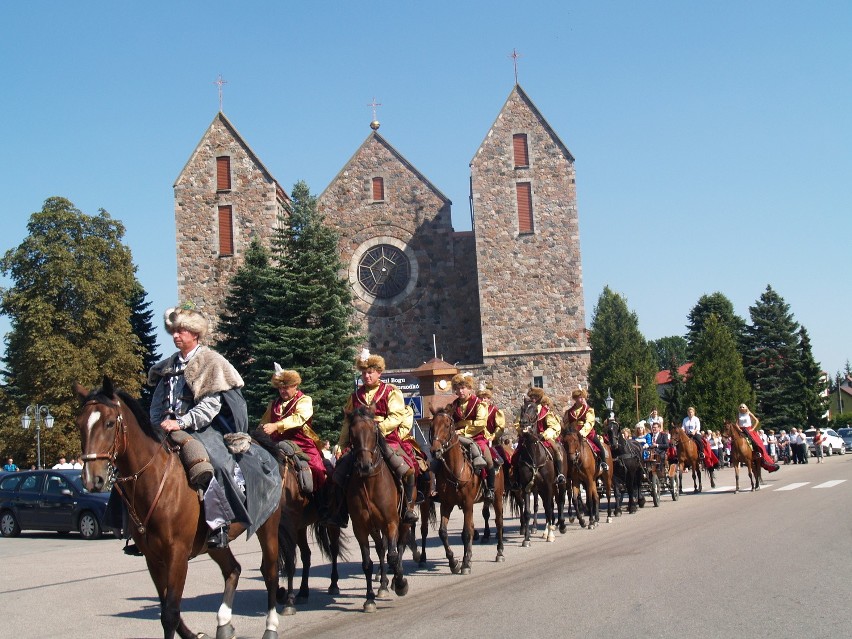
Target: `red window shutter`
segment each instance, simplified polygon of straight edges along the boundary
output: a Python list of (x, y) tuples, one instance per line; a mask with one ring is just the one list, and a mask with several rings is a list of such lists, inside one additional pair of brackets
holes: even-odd
[(220, 256), (232, 256), (234, 252), (233, 223), (233, 215), (231, 206), (218, 206), (218, 213), (219, 241), (219, 250)]
[(516, 183), (518, 218), (518, 223), (519, 233), (526, 234), (533, 232), (533, 216), (532, 209), (531, 186), (529, 182)]
[(529, 166), (529, 161), (527, 139), (527, 134), (514, 134), (513, 137), (514, 163), (515, 167), (524, 167)]
[(384, 188), (384, 182), (382, 177), (373, 177), (372, 180), (372, 192), (374, 201), (384, 201), (385, 197)]
[(217, 191), (226, 191), (231, 189), (231, 179), (230, 156), (221, 156), (216, 158), (217, 184)]

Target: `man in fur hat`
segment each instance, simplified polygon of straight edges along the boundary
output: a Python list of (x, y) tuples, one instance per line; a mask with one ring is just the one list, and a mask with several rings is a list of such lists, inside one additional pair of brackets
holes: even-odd
[(532, 386), (526, 395), (536, 404), (537, 416), (536, 429), (553, 453), (555, 466), (557, 470), (556, 484), (560, 485), (566, 483), (566, 478), (564, 474), (563, 456), (562, 452), (563, 448), (560, 441), (561, 429), (561, 423), (558, 416), (551, 408), (551, 401), (542, 388)]
[[(380, 355), (372, 354), (364, 348), (354, 362), (361, 375), (362, 383), (350, 396), (345, 407), (339, 442), (340, 450), (346, 450), (349, 446), (349, 415), (361, 405), (372, 410), (381, 435), (380, 447), (386, 461), (403, 483), (403, 497), (405, 504), (403, 523), (414, 524), (419, 518), (416, 509), (416, 463), (411, 441), (408, 436), (413, 426), (413, 411), (406, 405), (401, 391), (391, 384), (383, 382), (380, 377), (385, 368), (385, 361)], [(338, 488), (336, 501), (337, 508), (332, 521), (342, 527), (346, 525), (345, 487), (352, 468), (352, 453), (347, 451), (337, 462), (333, 478)]]
[(609, 467), (605, 460), (605, 451), (594, 428), (595, 422), (595, 416), (594, 409), (587, 404), (587, 391), (581, 388), (572, 392), (573, 405), (566, 411), (565, 416), (568, 426), (577, 430), (581, 435), (594, 444), (592, 448), (601, 471), (607, 471)]
[(457, 395), (457, 399), (452, 403), (452, 416), (459, 435), (471, 439), (479, 448), (486, 463), (487, 472), (484, 498), (486, 502), (493, 502), (496, 470), (490, 448), (490, 444), (493, 434), (489, 432), (487, 427), (489, 407), (474, 394), (474, 381), (472, 376), (468, 374), (456, 374), (451, 381), (453, 392)]
[(224, 444), (224, 435), (230, 432), (248, 432), (247, 407), (240, 391), (244, 384), (238, 372), (224, 357), (200, 343), (209, 330), (206, 317), (188, 305), (165, 311), (165, 326), (179, 351), (152, 367), (148, 377), (148, 385), (156, 385), (151, 404), (150, 413), (152, 425), (166, 432), (185, 431), (204, 445), (213, 467), (213, 475), (204, 493), (205, 518), (211, 530), (207, 546), (216, 548), (228, 546), (229, 522), (237, 521), (250, 528), (251, 520), (243, 502), (242, 489), (235, 478), (236, 461)]

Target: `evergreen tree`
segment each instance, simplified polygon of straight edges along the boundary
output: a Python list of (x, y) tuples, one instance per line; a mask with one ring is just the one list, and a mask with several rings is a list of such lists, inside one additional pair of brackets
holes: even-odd
[(826, 412), (828, 408), (828, 402), (824, 394), (827, 384), (819, 365), (814, 359), (810, 339), (806, 329), (803, 325), (799, 331), (798, 355), (799, 369), (795, 377), (800, 383), (800, 398), (807, 425), (811, 427), (824, 427), (826, 423)]
[(750, 308), (751, 323), (746, 330), (746, 341), (747, 349), (744, 355), (745, 374), (755, 391), (757, 397), (756, 414), (765, 428), (788, 429), (794, 426), (804, 426), (805, 414), (801, 399), (801, 381), (797, 334), (799, 327), (789, 310), (789, 305), (768, 285), (765, 291), (755, 305)]
[(244, 293), (231, 300), (229, 318), (220, 328), (226, 336), (221, 343), (223, 352), (234, 357), (234, 366), (244, 365), (245, 395), (252, 416), (259, 418), (275, 394), (269, 383), (274, 363), (299, 371), (303, 380), (302, 389), (314, 399), (313, 427), (321, 437), (334, 439), (339, 428), (342, 408), (352, 388), (352, 368), (356, 342), (351, 321), (351, 295), (346, 281), (342, 279), (337, 234), (324, 223), (317, 211), (316, 200), (304, 182), (298, 182), (293, 189), (289, 217), (281, 222), (272, 241), (268, 267), (264, 267), (261, 252), (257, 251), (253, 263), (242, 269)]
[(639, 415), (645, 415), (659, 403), (655, 380), (657, 370), (655, 357), (652, 348), (639, 331), (637, 314), (628, 309), (625, 299), (606, 286), (599, 298), (593, 313), (590, 340), (592, 355), (589, 371), (589, 401), (599, 415), (603, 415), (607, 393), (610, 388), (615, 402), (616, 413), (624, 420), (631, 421), (636, 415), (636, 390), (633, 386), (639, 381)]
[(651, 341), (656, 355), (658, 370), (664, 370), (670, 367), (672, 360), (677, 361), (676, 368), (684, 364), (689, 360), (687, 355), (688, 351), (688, 344), (685, 338), (678, 336), (668, 336)]
[(140, 372), (141, 388), (141, 402), (147, 411), (150, 404), (154, 389), (147, 385), (147, 371), (160, 360), (155, 327), (153, 323), (154, 314), (151, 308), (151, 302), (147, 300), (147, 293), (139, 282), (135, 279), (130, 301), (131, 314), (130, 319), (132, 330), (138, 341), (141, 350), (142, 360), (142, 367)]
[[(130, 393), (139, 394), (142, 359), (139, 344), (131, 326), (129, 302), (136, 282), (130, 249), (122, 243), (125, 227), (102, 209), (96, 216), (85, 215), (64, 198), (53, 197), (46, 200), (41, 211), (32, 214), (28, 223), (28, 235), (19, 246), (6, 252), (0, 262), (0, 272), (11, 277), (13, 287), (0, 291), (0, 310), (10, 318), (11, 329), (7, 336), (4, 363), (6, 369), (9, 395), (21, 402), (18, 414), (29, 404), (46, 404), (55, 418), (55, 427), (42, 430), (43, 459), (52, 460), (60, 455), (75, 456), (79, 453), (79, 436), (73, 419), (80, 404), (70, 388), (75, 380), (89, 386), (100, 383), (101, 376), (106, 373)], [(34, 434), (31, 429), (22, 435), (35, 452)], [(36, 459), (33, 451), (28, 460)]]
[(689, 405), (694, 406), (704, 429), (721, 430), (724, 421), (736, 418), (739, 403), (752, 404), (753, 393), (745, 377), (741, 358), (737, 349), (736, 343), (728, 327), (718, 319), (713, 313), (705, 319), (703, 328), (694, 347), (694, 359), (686, 386), (686, 392)]
[(734, 312), (733, 304), (726, 296), (719, 292), (708, 295), (702, 295), (688, 315), (687, 331), (688, 357), (693, 358), (695, 345), (703, 329), (705, 321), (711, 314), (715, 314), (720, 322), (728, 327), (738, 346), (738, 350), (742, 352), (742, 342), (745, 330), (745, 321)]
[(686, 380), (684, 376), (680, 374), (679, 369), (680, 365), (674, 356), (669, 363), (668, 369), (671, 380), (669, 385), (663, 394), (663, 400), (665, 404), (664, 416), (667, 424), (672, 425), (677, 425), (681, 423), (683, 417), (685, 416), (688, 405), (686, 397)]
[(269, 253), (255, 236), (246, 252), (244, 262), (231, 279), (224, 305), (225, 311), (220, 318), (218, 330), (222, 337), (216, 346), (217, 350), (227, 358), (242, 375), (247, 375), (254, 358), (255, 325), (257, 321), (259, 300), (263, 293), (276, 284), (269, 262)]

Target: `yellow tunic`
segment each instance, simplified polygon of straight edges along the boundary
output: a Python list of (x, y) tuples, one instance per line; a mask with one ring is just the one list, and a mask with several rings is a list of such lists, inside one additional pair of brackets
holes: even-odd
[(462, 418), (455, 421), (455, 427), (459, 434), (465, 437), (472, 438), (482, 433), (488, 441), (492, 441), (493, 435), (487, 431), (488, 406), (483, 402), (479, 402), (474, 410), (471, 411), (466, 408), (474, 398), (470, 398), (464, 407), (459, 408), (458, 411), (454, 411), (454, 418), (457, 413), (461, 413)]
[[(397, 429), (400, 440), (408, 438), (413, 426), (413, 411), (405, 405), (404, 398), (400, 390), (392, 385), (387, 385), (391, 389), (387, 399), (388, 410), (386, 415), (376, 415), (375, 419), (382, 434), (386, 436)], [(363, 400), (354, 393), (350, 395), (344, 410), (344, 417), (339, 440), (339, 445), (342, 450), (349, 445), (349, 419), (346, 415), (354, 411), (358, 405), (371, 406), (377, 392), (382, 385), (378, 383), (376, 387), (367, 389), (363, 396)]]
[[(542, 434), (543, 438), (552, 442), (557, 441), (561, 433), (561, 422), (558, 416), (553, 410), (548, 410), (548, 412), (545, 416), (545, 429)], [(538, 408), (540, 414), (540, 405)]]
[[(261, 426), (271, 423), (273, 423), (279, 433), (283, 433), (293, 429), (300, 429), (315, 442), (319, 443), (320, 439), (308, 423), (313, 414), (312, 398), (304, 394), (296, 400), (295, 408), (291, 414), (277, 422), (273, 422), (272, 409), (275, 401), (271, 402), (260, 421)], [(287, 407), (285, 402), (285, 408), (283, 412), (287, 412)]]

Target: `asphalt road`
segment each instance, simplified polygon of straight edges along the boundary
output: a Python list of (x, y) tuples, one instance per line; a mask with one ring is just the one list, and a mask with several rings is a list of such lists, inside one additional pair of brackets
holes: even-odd
[[(312, 598), (295, 617), (281, 617), (280, 637), (343, 637), (350, 639), (383, 637), (430, 638), (445, 636), (494, 639), (540, 635), (605, 637), (615, 639), (641, 637), (784, 637), (834, 638), (852, 636), (850, 563), (852, 527), (852, 455), (827, 458), (826, 463), (781, 467), (758, 493), (733, 494), (733, 471), (720, 471), (717, 490), (694, 495), (690, 488), (677, 503), (665, 495), (659, 509), (651, 506), (590, 531), (573, 525), (552, 544), (536, 538), (530, 548), (521, 548), (516, 518), (507, 519), (506, 563), (494, 563), (495, 547), (475, 545), (472, 575), (451, 575), (436, 533), (430, 538), (428, 568), (420, 570), (406, 557), (409, 595), (381, 600), (376, 614), (361, 613), (365, 589), (359, 554), (351, 539), (349, 561), (342, 564), (341, 596), (327, 596), (328, 569), (316, 552)], [(0, 587), (0, 606), (6, 635), (22, 639), (49, 637), (162, 637), (158, 601), (143, 559), (124, 556), (121, 541), (109, 538), (87, 542), (76, 536), (24, 532), (18, 539), (0, 539), (3, 581)], [(239, 637), (259, 637), (263, 631), (264, 588), (259, 573), (260, 549), (255, 539), (232, 544), (244, 569), (233, 618)], [(190, 628), (215, 634), (215, 611), (221, 600), (221, 578), (213, 562), (204, 556), (191, 562), (183, 609)], [(450, 526), (456, 554), (460, 555), (459, 520), (454, 516)]]

